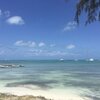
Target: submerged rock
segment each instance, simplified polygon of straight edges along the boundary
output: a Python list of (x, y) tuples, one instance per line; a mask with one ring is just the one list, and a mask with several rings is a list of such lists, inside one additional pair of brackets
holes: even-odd
[(24, 65), (20, 65), (10, 64), (2, 64), (1, 66), (0, 64), (0, 68), (13, 68), (20, 67), (24, 67)]

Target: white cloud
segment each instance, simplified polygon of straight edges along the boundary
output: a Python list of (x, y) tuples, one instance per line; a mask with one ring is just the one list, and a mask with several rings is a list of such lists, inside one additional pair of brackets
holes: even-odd
[(34, 42), (30, 42), (30, 46), (29, 44), (30, 47), (35, 47), (36, 45), (36, 43)]
[(22, 46), (31, 47), (35, 47), (36, 45), (36, 43), (32, 41), (28, 41), (26, 42), (22, 40), (18, 41), (14, 44), (17, 46)]
[(2, 10), (0, 8), (0, 16), (2, 16)]
[(37, 49), (35, 50), (29, 50), (28, 54), (32, 55), (41, 56), (64, 56), (68, 54), (67, 52), (57, 51), (53, 51), (43, 50)]
[(69, 53), (62, 51), (64, 52), (60, 51), (51, 51), (53, 52), (49, 52), (45, 55), (50, 56), (64, 56), (68, 54)]
[(76, 46), (72, 44), (69, 45), (68, 44), (66, 48), (69, 49), (74, 49)]
[[(20, 41), (16, 41), (14, 44), (15, 46), (19, 46), (30, 47), (37, 47), (35, 46), (39, 47), (43, 47), (47, 45), (43, 42), (37, 43), (33, 41), (28, 41), (18, 40)], [(37, 44), (37, 45), (36, 46), (36, 44)]]
[(20, 16), (15, 16), (8, 18), (7, 21), (8, 24), (17, 25), (21, 25), (25, 24), (25, 23), (22, 17)]
[(37, 45), (40, 47), (44, 47), (45, 45), (45, 43), (43, 42), (41, 42)]
[(10, 15), (10, 11), (9, 10), (3, 11), (0, 9), (0, 16), (3, 17), (9, 17)]
[(21, 25), (25, 24), (25, 23), (24, 19), (20, 16), (12, 16), (11, 18), (11, 12), (8, 10), (2, 11), (0, 8), (0, 21), (2, 17), (2, 21), (5, 22), (5, 20), (8, 24), (13, 25)]
[(69, 22), (63, 30), (63, 32), (72, 30), (76, 28), (77, 24), (75, 21), (71, 21), (73, 22)]
[(56, 51), (58, 50), (52, 51), (44, 50), (38, 49), (34, 49), (36, 50), (30, 50), (25, 54), (28, 54), (30, 56), (53, 56), (51, 57), (56, 56), (76, 56), (80, 54), (74, 53), (63, 51)]
[(17, 46), (26, 46), (26, 43), (22, 42), (24, 41), (22, 40), (18, 41), (14, 44)]
[(70, 22), (67, 24), (70, 26), (76, 25), (78, 24), (74, 21)]
[(55, 44), (50, 44), (50, 47), (55, 47), (57, 45)]
[(10, 10), (9, 12), (8, 10), (4, 12), (5, 17), (9, 17), (10, 15)]

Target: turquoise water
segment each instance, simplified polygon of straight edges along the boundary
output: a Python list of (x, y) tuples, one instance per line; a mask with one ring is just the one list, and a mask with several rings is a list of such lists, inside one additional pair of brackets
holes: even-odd
[[(23, 86), (24, 85), (34, 85), (38, 87), (43, 90), (50, 90), (56, 87), (56, 88), (59, 87), (65, 90), (68, 88), (80, 89), (80, 93), (79, 95), (83, 98), (87, 97), (88, 98), (91, 100), (100, 100), (100, 61), (95, 61), (91, 62), (87, 61), (62, 61), (52, 60), (30, 61), (26, 61), (22, 60), (24, 61), (0, 61), (0, 65), (5, 64), (19, 64), (24, 65), (24, 67), (14, 68), (0, 68), (0, 86), (4, 85), (4, 87), (18, 87), (19, 85)], [(88, 99), (83, 99), (86, 100)], [(81, 92), (82, 91), (84, 92)]]

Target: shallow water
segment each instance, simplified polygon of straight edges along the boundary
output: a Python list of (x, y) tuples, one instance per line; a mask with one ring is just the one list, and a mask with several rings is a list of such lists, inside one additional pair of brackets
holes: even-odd
[[(69, 94), (74, 93), (72, 94), (79, 95), (82, 99), (79, 100), (100, 100), (100, 61), (89, 62), (85, 61), (59, 61), (55, 60), (33, 61), (26, 61), (22, 60), (24, 61), (0, 61), (0, 65), (5, 64), (19, 64), (24, 65), (24, 67), (14, 68), (0, 68), (0, 85), (1, 89), (3, 87), (9, 88), (8, 87), (12, 88), (13, 87), (22, 87), (37, 91), (38, 90), (48, 91), (52, 91), (52, 92), (57, 90), (58, 94), (54, 94), (57, 96), (59, 94), (65, 94), (67, 98), (68, 92), (70, 92)], [(70, 100), (74, 100), (76, 99), (72, 99)]]

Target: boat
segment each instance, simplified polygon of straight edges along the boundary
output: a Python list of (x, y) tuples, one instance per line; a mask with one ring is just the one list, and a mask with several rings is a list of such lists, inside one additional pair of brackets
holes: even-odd
[(90, 58), (89, 61), (93, 62), (95, 60), (92, 58)]
[(60, 61), (64, 61), (63, 57), (62, 59), (61, 57)]

